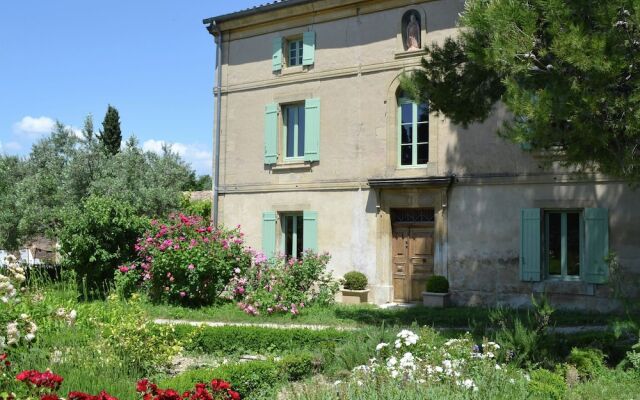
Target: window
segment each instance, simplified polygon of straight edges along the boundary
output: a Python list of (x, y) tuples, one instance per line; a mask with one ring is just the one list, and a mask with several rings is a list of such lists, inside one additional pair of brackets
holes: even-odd
[(399, 101), (398, 112), (398, 141), (399, 165), (403, 167), (410, 166), (416, 166), (427, 165), (429, 158), (429, 108), (428, 104), (417, 104), (406, 98), (401, 97)]
[(288, 60), (288, 65), (291, 66), (303, 65), (303, 41), (300, 37), (300, 39), (292, 40), (288, 41), (287, 46), (288, 54), (287, 52)]
[(281, 238), (281, 251), (288, 258), (300, 258), (303, 252), (303, 239), (304, 229), (303, 214), (282, 214), (281, 219), (281, 227), (282, 231)]
[(607, 283), (609, 275), (609, 266), (607, 260), (609, 253), (609, 211), (605, 208), (586, 208), (579, 210), (545, 210), (538, 208), (525, 208), (521, 210), (520, 233), (520, 273), (522, 281), (535, 282), (544, 279), (582, 280), (588, 283), (597, 284)]
[(300, 161), (304, 159), (305, 151), (305, 108), (304, 104), (298, 104), (292, 105), (283, 106), (282, 110), (283, 120), (283, 152), (286, 161)]
[(579, 278), (580, 276), (582, 231), (583, 232), (581, 213), (578, 211), (550, 211), (545, 212), (544, 229), (544, 259), (546, 267), (547, 277), (552, 278)]

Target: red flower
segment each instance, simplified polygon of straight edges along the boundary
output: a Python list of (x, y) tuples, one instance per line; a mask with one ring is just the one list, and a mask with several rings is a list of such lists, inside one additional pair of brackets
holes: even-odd
[(215, 379), (211, 381), (211, 385), (214, 391), (221, 391), (225, 390), (230, 389), (230, 385), (227, 381)]
[(136, 389), (137, 392), (141, 392), (142, 393), (147, 392), (149, 386), (149, 382), (148, 379), (142, 379), (137, 382)]
[(232, 400), (240, 400), (241, 398), (240, 394), (237, 392), (230, 389), (229, 389), (227, 393), (228, 393)]
[(42, 395), (40, 398), (40, 400), (60, 400), (60, 398), (55, 394), (45, 394), (47, 395)]

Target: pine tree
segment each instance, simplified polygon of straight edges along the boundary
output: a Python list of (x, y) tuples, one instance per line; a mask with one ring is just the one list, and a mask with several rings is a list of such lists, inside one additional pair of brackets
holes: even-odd
[(463, 126), (488, 119), (497, 102), (503, 103), (513, 116), (504, 122), (498, 134), (537, 151), (544, 151), (555, 161), (585, 170), (597, 171), (633, 182), (640, 181), (640, 5), (637, 0), (532, 0), (524, 1), (502, 0), (467, 0), (460, 22), (461, 31), (457, 39), (449, 38), (441, 45), (430, 45), (420, 70), (403, 80), (403, 88), (419, 101), (429, 101), (433, 110), (442, 112), (454, 122)]
[(92, 141), (94, 137), (94, 133), (93, 118), (92, 114), (88, 114), (86, 118), (85, 117), (84, 125), (82, 131), (84, 139), (88, 142)]
[(119, 115), (117, 109), (109, 105), (102, 125), (103, 127), (100, 131), (98, 138), (107, 152), (113, 155), (117, 154), (120, 150), (122, 138)]

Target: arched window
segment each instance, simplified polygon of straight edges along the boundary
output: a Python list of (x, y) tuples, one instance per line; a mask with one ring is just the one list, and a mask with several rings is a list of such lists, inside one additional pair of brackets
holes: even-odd
[(402, 93), (398, 98), (398, 109), (397, 113), (398, 123), (398, 163), (400, 167), (422, 166), (427, 164), (429, 160), (429, 104), (417, 104)]

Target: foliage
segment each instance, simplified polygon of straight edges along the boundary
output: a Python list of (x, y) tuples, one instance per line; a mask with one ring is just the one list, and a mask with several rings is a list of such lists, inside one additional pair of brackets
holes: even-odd
[(633, 346), (631, 351), (627, 352), (627, 356), (626, 359), (635, 370), (635, 371), (640, 373), (640, 338), (637, 344), (633, 345)]
[(327, 265), (330, 259), (329, 253), (319, 254), (307, 249), (301, 259), (287, 258), (283, 256), (275, 257), (269, 260), (260, 253), (256, 254), (248, 268), (235, 270), (225, 292), (227, 298), (237, 300), (240, 307), (247, 313), (252, 315), (281, 313), (299, 314), (300, 309), (312, 305), (329, 305), (333, 303), (339, 286), (327, 269)]
[(449, 283), (446, 277), (438, 275), (434, 275), (429, 277), (426, 283), (426, 291), (433, 293), (448, 293), (449, 289)]
[(368, 282), (366, 275), (358, 271), (352, 271), (345, 274), (343, 278), (343, 285), (344, 289), (351, 290), (363, 290), (367, 288)]
[[(106, 363), (111, 361), (129, 363), (134, 365), (146, 374), (150, 374), (160, 371), (169, 365), (174, 356), (180, 353), (182, 349), (182, 341), (177, 339), (171, 326), (155, 324), (145, 316), (143, 309), (139, 305), (140, 300), (136, 295), (128, 302), (119, 301), (117, 296), (112, 295), (108, 299), (104, 309), (94, 315), (94, 322), (99, 330), (101, 339), (97, 344), (99, 350), (106, 355), (102, 361)], [(122, 360), (110, 359), (109, 352), (123, 355)]]
[(89, 290), (103, 289), (105, 284), (113, 278), (113, 272), (118, 264), (133, 257), (135, 240), (144, 229), (144, 219), (136, 215), (135, 209), (126, 203), (107, 197), (89, 196), (79, 207), (69, 206), (62, 210), (61, 215), (62, 224), (58, 232), (58, 237), (60, 245), (60, 252), (63, 257), (63, 265), (76, 271), (79, 280), (85, 280)]
[(195, 350), (210, 354), (228, 355), (253, 353), (262, 354), (278, 354), (288, 351), (305, 350), (333, 349), (336, 343), (353, 339), (353, 333), (332, 329), (314, 330), (301, 328), (279, 329), (274, 329), (258, 327), (242, 326), (205, 327), (197, 328), (185, 325), (175, 326), (175, 333), (178, 339), (189, 338), (189, 343), (184, 344), (187, 350)]
[(212, 376), (217, 377), (233, 383), (234, 387), (244, 398), (251, 399), (259, 399), (271, 391), (273, 387), (279, 384), (283, 377), (277, 363), (273, 361), (253, 361), (247, 363), (231, 364), (222, 366), (215, 369), (199, 369), (191, 370), (172, 378), (162, 381), (160, 384), (164, 386), (174, 387), (178, 391), (184, 390), (191, 387), (197, 383), (204, 382)]
[(581, 377), (590, 378), (596, 377), (606, 369), (604, 362), (604, 354), (598, 349), (583, 349), (573, 348), (567, 360), (567, 362), (575, 366)]
[(535, 0), (524, 3), (505, 0), (468, 0), (460, 19), (461, 32), (457, 39), (448, 38), (442, 45), (434, 44), (428, 47), (421, 69), (404, 83), (405, 89), (422, 102), (429, 101), (433, 110), (441, 111), (455, 123), (466, 125), (473, 122), (486, 120), (497, 102), (502, 102), (513, 117), (503, 122), (500, 133), (515, 142), (529, 145), (532, 149), (547, 151), (552, 160), (589, 170), (595, 170), (631, 181), (640, 180), (640, 127), (639, 123), (640, 98), (637, 94), (640, 88), (640, 8), (637, 3), (626, 0), (598, 1)]
[(167, 224), (153, 220), (148, 230), (137, 241), (135, 248), (140, 262), (139, 266), (120, 266), (120, 272), (134, 274), (149, 282), (149, 295), (154, 302), (165, 301), (175, 304), (192, 305), (208, 305), (221, 302), (220, 296), (234, 273), (238, 273), (250, 266), (251, 254), (245, 249), (243, 235), (238, 228), (234, 229), (214, 228), (204, 222), (200, 217), (180, 215), (170, 215)]
[(183, 195), (180, 205), (180, 211), (186, 215), (192, 215), (200, 217), (205, 221), (209, 221), (211, 217), (211, 199), (193, 200), (192, 201), (190, 193), (189, 193)]
[(544, 344), (547, 338), (547, 328), (550, 324), (552, 315), (554, 311), (544, 297), (538, 301), (532, 297), (533, 311), (527, 313), (524, 318), (510, 315), (502, 308), (496, 308), (490, 316), (491, 321), (497, 326), (497, 331), (495, 335), (497, 341), (501, 343), (503, 347), (501, 354), (503, 359), (507, 361), (512, 362), (519, 366), (530, 366), (535, 365), (545, 360), (546, 354)]
[(102, 124), (102, 128), (97, 136), (106, 151), (112, 155), (117, 154), (120, 150), (122, 139), (119, 114), (117, 109), (109, 104)]
[(144, 152), (139, 146), (135, 138), (131, 137), (123, 148), (116, 155), (108, 156), (93, 133), (90, 117), (83, 130), (83, 138), (77, 137), (74, 132), (58, 122), (49, 136), (43, 138), (33, 145), (31, 152), (25, 160), (0, 155), (0, 247), (14, 249), (33, 236), (46, 236), (55, 237), (61, 222), (61, 210), (78, 206), (91, 195), (107, 197), (127, 203), (139, 214), (150, 217), (164, 216), (178, 208), (182, 192), (194, 186), (195, 173), (178, 155), (165, 146), (161, 153)]
[(528, 389), (534, 399), (547, 399), (560, 400), (564, 398), (567, 388), (563, 377), (550, 371), (543, 369), (537, 369), (530, 372), (530, 380), (528, 384)]
[(289, 381), (298, 381), (317, 373), (322, 369), (322, 360), (312, 353), (307, 351), (308, 352), (297, 352), (286, 355), (278, 362), (283, 375), (287, 377)]
[(17, 194), (15, 187), (24, 177), (25, 162), (17, 157), (0, 155), (0, 248), (4, 249), (15, 250), (19, 248), (19, 236), (18, 227), (15, 221), (19, 218), (21, 211), (17, 206)]

